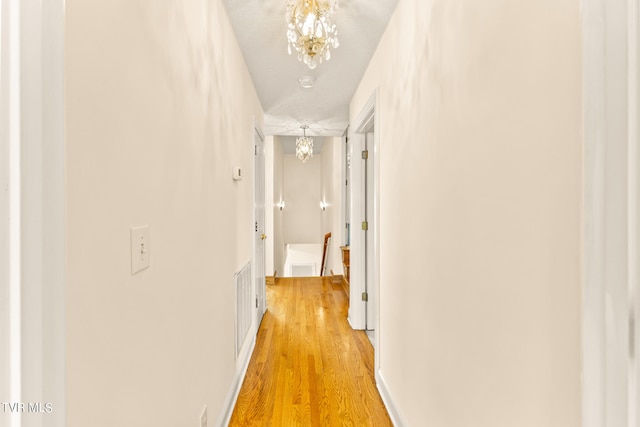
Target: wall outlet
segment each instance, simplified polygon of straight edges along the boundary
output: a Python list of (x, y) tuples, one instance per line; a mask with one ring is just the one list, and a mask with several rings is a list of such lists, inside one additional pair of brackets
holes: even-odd
[(207, 409), (206, 404), (200, 416), (200, 427), (208, 427), (207, 414)]

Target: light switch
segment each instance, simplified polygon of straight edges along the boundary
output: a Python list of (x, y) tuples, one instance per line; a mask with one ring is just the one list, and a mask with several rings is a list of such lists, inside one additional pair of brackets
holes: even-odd
[(144, 226), (136, 227), (131, 227), (131, 273), (134, 274), (141, 270), (148, 268), (150, 264), (150, 260), (149, 229), (148, 224)]
[(243, 177), (242, 170), (240, 166), (234, 166), (232, 170), (233, 180), (237, 181), (241, 181)]

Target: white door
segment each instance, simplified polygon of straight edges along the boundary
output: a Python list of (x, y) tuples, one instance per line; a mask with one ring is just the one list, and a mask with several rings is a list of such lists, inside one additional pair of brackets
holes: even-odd
[(256, 129), (254, 138), (255, 142), (254, 155), (254, 218), (255, 222), (254, 253), (254, 286), (256, 301), (256, 333), (261, 321), (266, 309), (266, 293), (265, 270), (265, 240), (267, 237), (265, 233), (265, 164), (264, 141), (259, 131)]

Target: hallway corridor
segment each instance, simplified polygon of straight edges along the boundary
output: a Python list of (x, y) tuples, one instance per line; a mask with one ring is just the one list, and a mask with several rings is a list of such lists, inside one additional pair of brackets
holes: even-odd
[[(0, 404), (0, 426), (83, 427), (374, 426), (421, 427), (640, 427), (640, 4), (640, 0), (458, 0), (337, 0), (335, 23), (341, 46), (313, 70), (288, 53), (290, 5), (304, 0), (3, 0), (0, 4), (0, 258)], [(263, 286), (264, 277), (284, 276), (289, 245), (322, 245), (325, 234), (333, 234), (315, 272), (323, 271), (349, 277), (351, 303), (342, 289), (323, 277), (288, 278)], [(308, 150), (313, 139), (313, 158), (295, 156), (298, 139)], [(374, 343), (350, 326), (375, 328)], [(313, 261), (290, 262), (291, 270), (306, 269)], [(268, 308), (260, 326), (254, 313)], [(52, 412), (26, 411), (52, 404)]]
[(373, 349), (364, 331), (352, 331), (347, 321), (347, 299), (341, 287), (332, 285), (329, 278), (283, 278), (267, 288), (268, 309), (261, 324), (255, 349), (229, 426), (379, 426), (392, 425), (375, 385), (373, 372), (374, 364)]

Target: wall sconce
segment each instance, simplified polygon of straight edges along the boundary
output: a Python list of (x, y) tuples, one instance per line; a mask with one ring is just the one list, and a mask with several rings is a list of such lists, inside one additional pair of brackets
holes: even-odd
[(320, 202), (320, 207), (322, 211), (325, 211), (327, 206), (327, 204), (323, 201)]
[(278, 207), (281, 212), (283, 210), (285, 206), (285, 202), (284, 201), (280, 201), (276, 206)]

